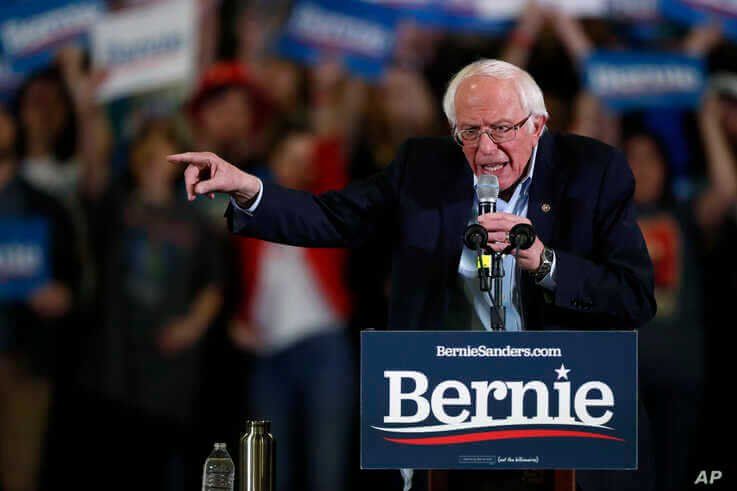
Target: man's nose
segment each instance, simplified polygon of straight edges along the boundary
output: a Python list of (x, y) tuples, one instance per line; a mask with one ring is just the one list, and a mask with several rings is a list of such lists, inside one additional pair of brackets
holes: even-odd
[(480, 135), (479, 142), (479, 148), (482, 152), (487, 154), (492, 153), (497, 150), (498, 146), (491, 138), (488, 133), (485, 132)]

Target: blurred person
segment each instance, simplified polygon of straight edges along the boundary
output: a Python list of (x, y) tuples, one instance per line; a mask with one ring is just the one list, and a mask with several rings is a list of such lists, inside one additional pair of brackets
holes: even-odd
[(20, 88), (17, 97), (17, 108), (20, 125), (20, 155), (23, 167), (22, 172), (25, 177), (44, 189), (57, 195), (72, 194), (76, 191), (80, 170), (77, 163), (73, 162), (76, 149), (78, 122), (73, 113), (73, 105), (70, 94), (57, 67), (51, 67), (28, 78)]
[(308, 88), (308, 121), (314, 131), (321, 137), (330, 137), (342, 139), (348, 148), (352, 147), (359, 136), (361, 118), (364, 113), (367, 102), (367, 86), (364, 81), (347, 73), (344, 66), (338, 59), (330, 58), (325, 58), (309, 69)]
[(307, 81), (306, 70), (292, 62), (276, 58), (270, 58), (263, 61), (262, 68), (258, 74), (260, 83), (272, 100), (279, 115), (290, 119), (294, 123), (305, 120), (305, 96)]
[[(60, 338), (70, 332), (79, 288), (79, 260), (76, 249), (76, 239), (69, 214), (60, 202), (29, 184), (21, 175), (17, 151), (18, 128), (8, 109), (0, 103), (0, 250), (4, 249), (0, 263), (0, 376), (0, 488), (4, 491), (36, 491), (41, 489), (41, 466), (44, 455), (49, 411), (58, 370)], [(43, 283), (27, 292), (12, 292), (14, 275), (21, 274), (13, 268), (12, 256), (13, 244), (4, 241), (17, 233), (30, 233), (30, 227), (39, 224), (46, 238), (38, 240), (47, 261), (48, 278), (42, 278)]]
[[(241, 258), (244, 292), (238, 314), (231, 322), (230, 333), (237, 347), (257, 353), (248, 382), (249, 417), (272, 420), (272, 430), (277, 442), (276, 448), (279, 471), (276, 490), (336, 491), (348, 489), (352, 431), (355, 414), (355, 397), (354, 354), (345, 328), (350, 306), (349, 296), (344, 283), (345, 252), (338, 249), (306, 249), (270, 243), (254, 239), (238, 239)], [(345, 157), (321, 143), (311, 131), (288, 130), (269, 161), (275, 182), (299, 190), (327, 190), (345, 183)], [(304, 460), (304, 476), (300, 471)]]
[(712, 200), (704, 200), (696, 210), (696, 214), (703, 223), (711, 227), (712, 233), (704, 235), (701, 239), (705, 244), (707, 253), (706, 258), (704, 290), (706, 317), (705, 343), (707, 356), (705, 370), (706, 390), (704, 419), (700, 429), (698, 451), (694, 459), (699, 469), (707, 465), (728, 470), (733, 461), (721, 450), (724, 437), (714, 437), (721, 434), (721, 420), (724, 404), (723, 388), (730, 383), (731, 371), (725, 369), (725, 361), (732, 357), (731, 325), (737, 285), (737, 268), (729, 259), (737, 247), (737, 200), (735, 196), (735, 182), (732, 176), (737, 168), (737, 118), (734, 113), (737, 106), (737, 73), (722, 73), (710, 81), (710, 96), (706, 100), (698, 118), (708, 176), (711, 182), (719, 182), (722, 192), (714, 195)]
[[(106, 403), (112, 423), (100, 420), (100, 424), (125, 427), (119, 441), (100, 443), (110, 454), (101, 466), (113, 476), (134, 467), (141, 471), (124, 477), (113, 485), (125, 488), (143, 482), (155, 482), (157, 489), (181, 489), (197, 482), (198, 461), (189, 460), (199, 417), (197, 406), (203, 372), (201, 340), (217, 316), (222, 304), (222, 255), (210, 229), (198, 214), (184, 213), (185, 203), (176, 191), (177, 172), (166, 162), (166, 155), (182, 146), (181, 138), (174, 121), (168, 118), (153, 118), (140, 127), (130, 146), (130, 187), (115, 181), (99, 199), (86, 202), (99, 274), (96, 316), (98, 326), (91, 334), (83, 367), (84, 383)], [(148, 445), (157, 452), (148, 465), (141, 462), (141, 451)]]
[(19, 124), (19, 159), (21, 163), (20, 173), (31, 183), (69, 204), (73, 203), (79, 192), (96, 192), (104, 185), (111, 142), (108, 124), (102, 109), (95, 101), (95, 90), (104, 77), (101, 72), (93, 73), (84, 68), (84, 54), (76, 46), (61, 49), (54, 64), (33, 74), (24, 81), (16, 93), (14, 105)]
[(437, 118), (439, 109), (426, 82), (420, 73), (406, 68), (392, 67), (386, 71), (379, 84), (372, 88), (367, 105), (367, 114), (364, 132), (366, 141), (362, 142), (373, 153), (374, 169), (386, 168), (401, 143), (412, 135), (436, 135), (440, 133), (440, 125)]
[[(419, 72), (414, 69), (393, 66), (388, 69), (377, 85), (367, 88), (361, 111), (353, 110), (353, 118), (357, 114), (364, 115), (356, 121), (357, 128), (349, 150), (351, 179), (363, 179), (387, 167), (403, 142), (414, 135), (440, 135), (441, 122), (437, 119), (440, 110), (427, 82)], [(348, 281), (356, 300), (351, 325), (357, 331), (368, 328), (381, 329), (387, 325), (387, 310), (390, 292), (391, 244), (382, 238), (391, 225), (387, 222), (377, 225), (381, 229), (363, 244), (351, 250), (348, 271)], [(345, 120), (347, 116), (337, 120)]]
[[(706, 182), (697, 186), (698, 192), (691, 201), (677, 201), (673, 192), (674, 186), (665, 146), (656, 134), (626, 120), (623, 147), (635, 177), (636, 184), (634, 197), (640, 225), (654, 265), (655, 293), (658, 304), (658, 314), (640, 334), (641, 393), (652, 417), (657, 471), (657, 490), (679, 489), (687, 485), (689, 464), (695, 456), (694, 441), (704, 396), (705, 328), (704, 292), (703, 257), (709, 251), (737, 201), (737, 166), (728, 146), (723, 126), (726, 108), (712, 90), (705, 95), (698, 114), (706, 164)], [(720, 280), (718, 290), (725, 287)]]
[(246, 67), (236, 62), (222, 61), (213, 65), (206, 70), (189, 102), (188, 108), (192, 124), (192, 131), (196, 147), (201, 148), (216, 149), (220, 153), (227, 156), (241, 168), (248, 169), (263, 163), (263, 154), (266, 148), (262, 137), (268, 124), (272, 109), (272, 103)]
[(235, 41), (235, 58), (250, 70), (258, 72), (264, 61), (270, 57), (270, 46), (273, 40), (290, 9), (290, 2), (286, 0), (239, 0), (236, 5), (233, 26)]
[(414, 20), (402, 19), (397, 27), (397, 37), (393, 57), (393, 64), (397, 66), (412, 70), (421, 71), (426, 67), (433, 62), (436, 55), (436, 44), (440, 37), (438, 30), (421, 26), (417, 24)]
[[(621, 126), (618, 114), (608, 108), (604, 104), (597, 96), (583, 89), (574, 94), (570, 120), (567, 130), (573, 133), (598, 139), (614, 146), (620, 142), (620, 131)], [(552, 7), (547, 12), (553, 31), (565, 49), (577, 73), (581, 71), (586, 60), (595, 49), (594, 42), (587, 33), (582, 22), (566, 13), (560, 8)], [(601, 22), (592, 24), (602, 42), (613, 42)]]
[(703, 147), (708, 179), (711, 184), (711, 192), (703, 192), (696, 209), (697, 221), (704, 228), (712, 230), (724, 223), (724, 219), (732, 219), (734, 215), (734, 206), (737, 202), (737, 117), (734, 112), (737, 107), (737, 75), (733, 74), (727, 78), (732, 81), (729, 88), (722, 86), (717, 78), (708, 89), (703, 99), (702, 105), (698, 113), (698, 123)]
[(541, 30), (545, 24), (548, 11), (535, 0), (527, 1), (527, 2), (510, 34), (501, 54), (501, 58), (508, 62), (522, 67), (527, 66), (533, 45), (537, 41)]
[(665, 152), (657, 136), (645, 130), (631, 131), (624, 137), (623, 147), (635, 177), (636, 185), (634, 199), (638, 215), (638, 223), (643, 232), (654, 267), (655, 291), (658, 308), (656, 316), (639, 335), (640, 396), (644, 401), (651, 420), (656, 470), (656, 490), (682, 489), (686, 484), (685, 477), (702, 399), (703, 373), (703, 333), (702, 286), (698, 257), (698, 244), (693, 243), (701, 234), (689, 213), (690, 207), (678, 206), (671, 192), (670, 174)]

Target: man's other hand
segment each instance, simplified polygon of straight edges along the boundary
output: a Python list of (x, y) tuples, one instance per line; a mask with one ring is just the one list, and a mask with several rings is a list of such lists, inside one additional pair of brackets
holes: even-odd
[(240, 206), (246, 206), (260, 192), (260, 181), (255, 177), (239, 169), (211, 152), (188, 152), (169, 156), (167, 160), (172, 163), (186, 165), (184, 172), (186, 192), (189, 200), (193, 200), (199, 195), (208, 195), (212, 200), (215, 192), (227, 193), (234, 197)]
[[(529, 219), (508, 213), (500, 212), (495, 213), (490, 213), (479, 216), (478, 221), (488, 232), (488, 241), (487, 245), (497, 252), (504, 250), (509, 245), (509, 231), (516, 225), (521, 223), (533, 225)], [(544, 245), (537, 237), (531, 247), (525, 250), (520, 250), (518, 257), (518, 264), (520, 268), (531, 273), (538, 270), (541, 260), (541, 255)]]

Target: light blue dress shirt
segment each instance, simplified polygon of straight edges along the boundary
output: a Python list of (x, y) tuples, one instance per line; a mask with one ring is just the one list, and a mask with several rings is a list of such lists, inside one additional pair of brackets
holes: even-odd
[[(492, 302), (487, 292), (482, 292), (479, 287), (478, 271), (476, 265), (476, 252), (470, 249), (464, 245), (457, 273), (462, 277), (465, 293), (483, 327), (487, 330), (491, 330), (490, 313)], [(524, 330), (524, 320), (519, 310), (521, 303), (519, 295), (517, 280), (516, 260), (513, 254), (503, 255), (503, 261), (504, 276), (502, 281), (503, 289), (502, 296), (506, 314), (505, 327), (506, 331), (519, 331)], [(504, 212), (526, 217), (529, 203), (529, 190), (533, 177), (537, 151), (537, 145), (533, 150), (527, 175), (517, 185), (509, 201), (498, 198), (496, 204), (496, 212)], [(551, 291), (555, 289), (554, 273), (555, 269), (555, 257), (551, 270), (538, 284)], [(470, 223), (474, 223), (476, 219), (478, 201), (475, 197)], [(474, 187), (479, 179), (474, 175)]]

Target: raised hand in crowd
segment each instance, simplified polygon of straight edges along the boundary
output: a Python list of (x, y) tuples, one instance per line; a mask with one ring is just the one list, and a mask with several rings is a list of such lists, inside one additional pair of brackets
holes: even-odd
[(706, 190), (701, 195), (697, 203), (696, 212), (697, 219), (701, 226), (708, 229), (719, 225), (727, 212), (737, 201), (737, 158), (733, 151), (724, 127), (727, 119), (730, 115), (726, 108), (727, 103), (715, 90), (710, 90), (705, 95), (697, 117), (703, 142), (709, 184)]
[(367, 89), (364, 83), (358, 79), (349, 75), (341, 63), (336, 60), (326, 60), (319, 64), (311, 71), (310, 84), (310, 124), (319, 136), (340, 136), (350, 139), (355, 135), (363, 113), (366, 97)]
[(681, 45), (682, 51), (686, 54), (697, 57), (706, 55), (723, 39), (721, 26), (717, 23), (710, 23), (702, 25), (693, 28), (683, 40)]
[(532, 46), (537, 39), (538, 35), (546, 20), (547, 9), (534, 0), (529, 0), (526, 5), (516, 25), (510, 35), (501, 55), (501, 59), (521, 67), (527, 66)]
[(84, 67), (84, 54), (77, 46), (68, 46), (59, 51), (57, 58), (61, 73), (68, 88), (72, 99), (74, 112), (78, 122), (77, 149), (81, 167), (80, 172), (79, 190), (84, 196), (92, 198), (99, 196), (107, 186), (110, 172), (109, 159), (113, 143), (111, 129), (104, 110), (97, 100), (96, 95), (106, 76), (103, 70), (90, 70)]

